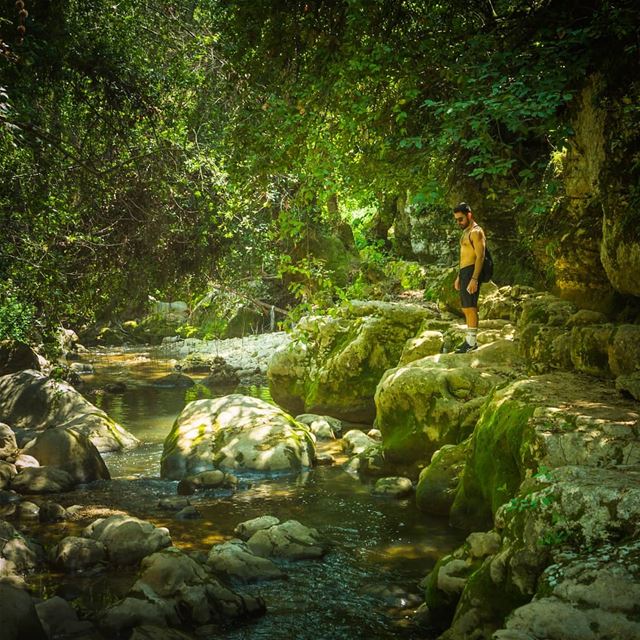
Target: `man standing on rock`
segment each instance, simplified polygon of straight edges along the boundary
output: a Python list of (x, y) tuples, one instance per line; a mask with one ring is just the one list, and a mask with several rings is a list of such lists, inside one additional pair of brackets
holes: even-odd
[(464, 353), (477, 349), (478, 311), (478, 300), (480, 285), (479, 279), (484, 261), (486, 244), (485, 235), (481, 227), (474, 221), (472, 211), (468, 203), (462, 202), (455, 206), (453, 211), (456, 222), (463, 231), (460, 243), (460, 270), (454, 284), (455, 289), (460, 292), (462, 310), (465, 316), (467, 326), (466, 339), (455, 349), (455, 353)]

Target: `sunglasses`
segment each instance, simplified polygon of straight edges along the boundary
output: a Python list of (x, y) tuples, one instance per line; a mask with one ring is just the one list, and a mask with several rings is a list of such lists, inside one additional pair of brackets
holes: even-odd
[(464, 221), (465, 219), (466, 221), (466, 217), (460, 217), (454, 216), (454, 219), (459, 223)]

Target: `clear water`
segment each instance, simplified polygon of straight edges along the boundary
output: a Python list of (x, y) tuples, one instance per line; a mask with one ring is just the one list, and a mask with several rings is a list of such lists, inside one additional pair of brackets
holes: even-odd
[[(322, 531), (334, 544), (324, 560), (296, 562), (286, 566), (289, 579), (236, 587), (240, 591), (262, 595), (267, 604), (267, 615), (216, 636), (230, 639), (340, 639), (427, 638), (411, 624), (411, 616), (422, 600), (418, 584), (442, 554), (449, 552), (462, 541), (459, 533), (449, 528), (445, 520), (431, 519), (417, 511), (413, 501), (373, 497), (370, 484), (344, 471), (342, 464), (346, 461), (338, 442), (319, 443), (320, 450), (332, 453), (338, 463), (329, 467), (319, 467), (298, 476), (242, 476), (237, 492), (213, 491), (192, 496), (190, 501), (202, 513), (199, 520), (180, 521), (158, 507), (159, 498), (176, 495), (176, 482), (159, 479), (161, 446), (177, 415), (188, 401), (195, 398), (193, 390), (155, 387), (152, 382), (171, 372), (174, 362), (158, 352), (119, 350), (92, 353), (87, 359), (94, 364), (95, 374), (85, 377), (85, 394), (143, 442), (139, 448), (104, 456), (113, 480), (65, 495), (64, 505), (81, 504), (86, 524), (95, 518), (122, 511), (169, 528), (174, 545), (188, 551), (208, 552), (212, 545), (232, 538), (235, 525), (258, 515), (273, 514), (283, 521), (292, 518)], [(101, 607), (108, 599), (122, 595), (135, 577), (123, 573), (75, 580), (84, 607)], [(116, 380), (125, 381), (128, 389), (120, 395), (95, 391)], [(267, 388), (259, 385), (235, 390), (271, 401)], [(73, 579), (60, 577), (55, 588), (74, 588)], [(68, 522), (69, 535), (77, 525)]]

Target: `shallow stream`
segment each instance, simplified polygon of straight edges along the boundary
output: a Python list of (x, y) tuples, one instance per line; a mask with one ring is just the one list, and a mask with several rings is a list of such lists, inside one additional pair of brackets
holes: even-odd
[[(333, 548), (323, 560), (292, 563), (287, 567), (289, 579), (237, 587), (238, 591), (261, 594), (267, 604), (267, 615), (244, 625), (226, 630), (221, 637), (230, 639), (337, 639), (428, 638), (411, 626), (411, 614), (423, 600), (418, 584), (440, 556), (458, 546), (463, 536), (448, 527), (446, 520), (431, 519), (417, 511), (413, 499), (401, 500), (372, 496), (372, 485), (343, 470), (345, 459), (338, 442), (318, 442), (318, 451), (331, 453), (336, 459), (336, 465), (318, 467), (301, 475), (261, 476), (242, 474), (237, 492), (213, 490), (191, 496), (191, 503), (200, 511), (200, 519), (183, 521), (158, 507), (159, 498), (176, 495), (177, 482), (160, 480), (160, 458), (164, 439), (186, 402), (198, 398), (198, 390), (154, 386), (154, 382), (171, 372), (175, 362), (158, 350), (115, 350), (91, 352), (84, 360), (93, 364), (96, 373), (85, 377), (83, 393), (143, 442), (137, 449), (103, 456), (113, 479), (64, 495), (64, 506), (82, 504), (82, 522), (123, 511), (169, 528), (174, 545), (188, 551), (207, 553), (213, 544), (233, 538), (233, 528), (240, 522), (268, 513), (284, 521), (292, 518), (316, 528), (333, 541)], [(99, 575), (73, 578), (58, 576), (43, 577), (51, 591), (76, 590), (81, 605), (93, 610), (124, 594), (134, 579), (134, 574), (107, 572)], [(234, 391), (271, 401), (267, 387), (249, 386)], [(127, 390), (118, 394), (102, 392), (105, 383), (124, 381)], [(63, 524), (73, 535), (75, 523)]]

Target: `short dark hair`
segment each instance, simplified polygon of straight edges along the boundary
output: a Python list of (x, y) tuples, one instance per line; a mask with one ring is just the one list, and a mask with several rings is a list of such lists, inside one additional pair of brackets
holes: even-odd
[(465, 213), (466, 214), (471, 213), (471, 209), (469, 205), (465, 202), (461, 202), (455, 206), (453, 210), (454, 213), (459, 212)]

